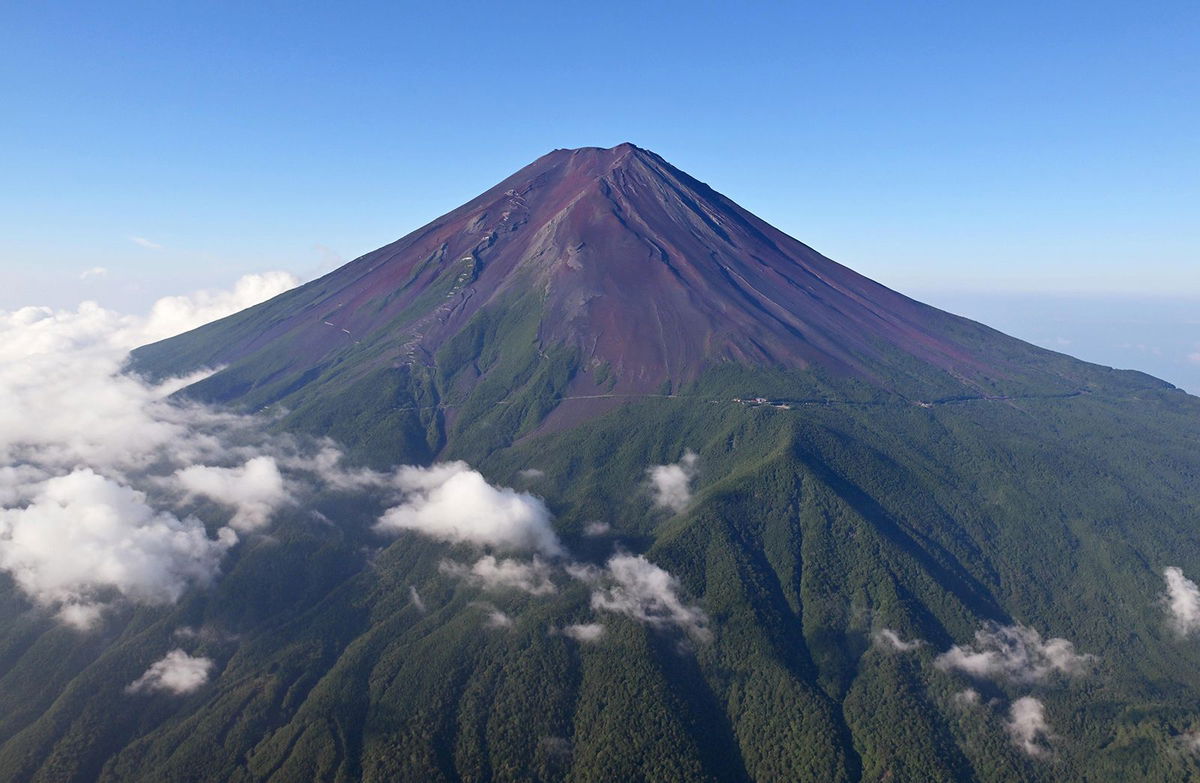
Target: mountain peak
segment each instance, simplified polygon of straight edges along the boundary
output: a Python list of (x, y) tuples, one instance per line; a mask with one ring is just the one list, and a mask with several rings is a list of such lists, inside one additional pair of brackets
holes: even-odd
[[(201, 365), (232, 365), (260, 350), (272, 350), (297, 385), (339, 363), (363, 373), (382, 366), (458, 377), (463, 388), (489, 380), (485, 363), (469, 358), (504, 334), (510, 341), (486, 348), (495, 361), (528, 354), (536, 364), (553, 355), (564, 355), (564, 397), (613, 399), (679, 389), (713, 370), (727, 366), (804, 373), (815, 368), (905, 396), (994, 392), (997, 384), (1028, 374), (1030, 346), (911, 300), (836, 263), (760, 219), (650, 151), (626, 142), (611, 148), (587, 147), (549, 152), (469, 202), (416, 231), (245, 315), (255, 326), (196, 354)], [(465, 356), (473, 376), (461, 376)]]
[(574, 148), (559, 148), (550, 153), (567, 153), (571, 155), (605, 155), (613, 158), (626, 155), (636, 151), (646, 151), (631, 142), (623, 142), (612, 147), (585, 146)]

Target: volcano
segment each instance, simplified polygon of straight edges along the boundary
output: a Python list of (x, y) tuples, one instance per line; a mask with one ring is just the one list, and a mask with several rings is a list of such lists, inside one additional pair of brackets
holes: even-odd
[(644, 393), (694, 380), (705, 368), (724, 362), (761, 366), (805, 368), (814, 364), (872, 380), (891, 355), (899, 353), (945, 370), (986, 377), (988, 366), (951, 337), (947, 317), (849, 271), (767, 224), (650, 152), (626, 143), (610, 149), (559, 150), (546, 155), (458, 209), (390, 245), (360, 258), (269, 309), (289, 308), (270, 327), (210, 358), (225, 363), (283, 338), (294, 341), (317, 362), (350, 345), (389, 339), (388, 362), (436, 364), (436, 353), (465, 329), (473, 319), (535, 294), (540, 309), (535, 339), (539, 346), (564, 346), (578, 352), (584, 367), (609, 366), (616, 392)]
[[(447, 215), (320, 278), (242, 312), (133, 352), (127, 369), (153, 380), (207, 370), (174, 399), (253, 415), (281, 437), (334, 439), (359, 469), (476, 470), (511, 504), (535, 494), (543, 508), (537, 556), (471, 542), (471, 512), (450, 520), (453, 535), (430, 537), (408, 522), (384, 539), (378, 509), (340, 485), (278, 512), (269, 529), (232, 547), (213, 586), (193, 589), (176, 604), (136, 606), (115, 615), (85, 643), (32, 612), (8, 583), (0, 588), (0, 770), (19, 780), (837, 781), (1200, 780), (1200, 643), (1185, 616), (1200, 563), (1200, 400), (1148, 375), (1085, 363), (922, 304), (847, 269), (766, 223), (648, 150), (625, 144), (551, 152)], [(122, 689), (177, 642), (179, 627), (213, 674), (187, 696), (130, 697)]]
[[(608, 149), (588, 148), (552, 151), (471, 201), (419, 230), (287, 295), (194, 333), (137, 351), (135, 367), (149, 372), (178, 371), (183, 365), (227, 368), (192, 393), (258, 408), (278, 403), (291, 408), (331, 380), (338, 389), (390, 369), (411, 377), (453, 381), (423, 384), (422, 403), (454, 406), (480, 384), (504, 385), (507, 399), (525, 375), (550, 383), (559, 418), (572, 422), (636, 397), (673, 394), (720, 370), (750, 368), (856, 381), (857, 388), (927, 403), (942, 399), (1078, 392), (1097, 374), (967, 320), (930, 308), (853, 272), (777, 230), (649, 151), (627, 143)], [(507, 347), (501, 358), (493, 348), (500, 341)]]

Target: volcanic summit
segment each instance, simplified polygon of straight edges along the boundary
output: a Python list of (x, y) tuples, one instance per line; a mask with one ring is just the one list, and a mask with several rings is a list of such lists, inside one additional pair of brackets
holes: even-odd
[[(552, 382), (560, 399), (602, 399), (584, 406), (599, 411), (624, 397), (677, 392), (709, 371), (732, 367), (805, 372), (855, 379), (868, 387), (914, 399), (1015, 394), (1035, 389), (1071, 393), (1080, 380), (1053, 360), (1054, 355), (912, 300), (826, 258), (645, 149), (626, 143), (612, 148), (556, 149), (439, 219), (294, 291), (182, 338), (142, 349), (135, 355), (141, 367), (224, 366), (230, 368), (193, 391), (229, 401), (256, 389), (248, 404), (269, 405), (334, 372), (344, 381), (387, 367), (426, 370), (454, 383), (440, 387), (438, 395), (465, 393), (490, 377), (489, 366), (504, 364), (476, 355), (486, 343), (492, 359), (526, 353), (541, 360), (570, 354)], [(517, 379), (537, 374), (527, 365), (513, 371)], [(256, 355), (255, 368), (248, 378), (245, 361)]]

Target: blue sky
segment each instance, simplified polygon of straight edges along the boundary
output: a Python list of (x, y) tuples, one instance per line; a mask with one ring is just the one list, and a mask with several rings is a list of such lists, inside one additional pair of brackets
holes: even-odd
[[(1200, 63), (1200, 6), (1195, 3), (537, 3), (371, 4), (106, 2), (8, 4), (0, 12), (0, 89), (7, 117), (0, 125), (0, 309), (36, 302), (65, 307), (86, 296), (132, 310), (163, 294), (226, 284), (244, 272), (282, 267), (306, 278), (409, 232), (552, 148), (632, 142), (648, 147), (829, 256), (900, 290), (930, 299), (970, 293), (1200, 298)], [(108, 274), (79, 279), (94, 266)]]

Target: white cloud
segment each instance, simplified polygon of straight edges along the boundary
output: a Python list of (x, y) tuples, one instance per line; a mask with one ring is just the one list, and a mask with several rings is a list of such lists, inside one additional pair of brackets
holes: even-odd
[(165, 391), (129, 377), (117, 375), (115, 363), (105, 358), (66, 354), (8, 363), (0, 360), (0, 395), (6, 402), (0, 409), (0, 457), (6, 465), (30, 464), (65, 469), (82, 464), (121, 470), (139, 468), (158, 459), (161, 450), (196, 446), (188, 437), (187, 410), (164, 402)]
[[(146, 319), (118, 314), (87, 301), (74, 311), (58, 311), (41, 307), (27, 307), (12, 312), (0, 311), (0, 398), (6, 401), (0, 408), (0, 464), (53, 464), (66, 469), (80, 465), (127, 467), (156, 461), (162, 449), (200, 448), (207, 445), (191, 431), (198, 415), (210, 420), (220, 418), (194, 407), (171, 405), (163, 398), (199, 376), (153, 385), (119, 373), (129, 348), (170, 335), (173, 329), (163, 317)], [(216, 318), (250, 303), (254, 296), (229, 296), (223, 307), (210, 313)], [(237, 287), (245, 293), (248, 285), (244, 277)], [(193, 453), (183, 464), (196, 461)], [(164, 310), (161, 299), (155, 311)]]
[(80, 631), (91, 629), (100, 622), (106, 605), (99, 603), (68, 603), (61, 605), (56, 615), (57, 619), (65, 625)]
[(344, 455), (331, 441), (325, 440), (314, 446), (310, 443), (308, 449), (292, 442), (287, 449), (276, 449), (275, 457), (278, 465), (288, 471), (306, 474), (313, 480), (339, 491), (354, 492), (377, 489), (395, 489), (395, 474), (376, 471), (366, 468), (347, 468), (342, 463)]
[(223, 644), (237, 641), (240, 637), (236, 634), (229, 633), (211, 625), (202, 625), (198, 627), (183, 626), (176, 629), (172, 634), (177, 638), (191, 640), (199, 640), (206, 643)]
[(410, 585), (409, 588), (410, 599), (412, 604), (420, 613), (424, 614), (427, 610), (425, 603), (415, 587)]
[[(81, 628), (95, 625), (112, 602), (159, 604), (176, 601), (187, 588), (207, 585), (218, 573), (222, 556), (239, 540), (234, 528), (259, 529), (283, 503), (301, 502), (312, 491), (375, 492), (396, 500), (378, 522), (381, 530), (414, 529), (438, 539), (556, 556), (564, 554), (543, 501), (530, 494), (492, 486), (464, 463), (400, 468), (391, 473), (347, 468), (333, 443), (269, 433), (257, 419), (169, 399), (173, 392), (203, 377), (204, 373), (154, 384), (120, 373), (129, 349), (256, 303), (296, 283), (292, 276), (275, 273), (244, 277), (231, 293), (208, 292), (160, 300), (147, 318), (119, 314), (89, 302), (72, 311), (33, 307), (0, 314), (0, 567), (34, 603), (57, 613), (62, 622)], [(492, 558), (472, 565), (469, 576), (484, 586), (505, 584), (540, 596), (554, 590), (548, 567), (540, 559), (528, 564)], [(202, 522), (180, 511), (197, 495), (234, 510), (230, 524), (210, 538)], [(424, 607), (414, 589), (413, 604)]]
[(240, 278), (231, 291), (217, 290), (202, 290), (187, 296), (171, 296), (160, 299), (155, 303), (143, 328), (146, 336), (152, 340), (173, 336), (263, 302), (296, 286), (300, 282), (294, 275), (279, 270), (265, 273), (246, 275)]
[(1166, 583), (1166, 593), (1163, 597), (1163, 601), (1170, 615), (1170, 621), (1173, 628), (1179, 636), (1185, 636), (1200, 630), (1200, 590), (1196, 583), (1186, 578), (1179, 567), (1168, 567), (1162, 572)]
[(1041, 701), (1033, 697), (1026, 696), (1015, 700), (1010, 706), (1009, 718), (1005, 726), (1016, 744), (1030, 756), (1039, 757), (1048, 754), (1047, 743), (1054, 739), (1046, 720), (1044, 706)]
[(569, 562), (563, 566), (565, 572), (572, 578), (590, 585), (599, 584), (604, 578), (605, 570), (593, 565), (587, 563)]
[(160, 691), (178, 695), (194, 692), (207, 682), (214, 664), (212, 660), (204, 657), (192, 657), (179, 648), (167, 653), (165, 657), (154, 663), (136, 680), (125, 689), (129, 693), (150, 693)]
[(488, 590), (514, 589), (534, 595), (546, 595), (555, 593), (557, 589), (550, 577), (552, 570), (550, 566), (536, 557), (530, 562), (526, 563), (513, 559), (501, 559), (488, 555), (482, 557), (471, 566), (448, 560), (442, 560), (438, 567), (441, 572)]
[(233, 530), (223, 527), (215, 540), (208, 537), (202, 524), (194, 519), (181, 520), (149, 506), (144, 494), (84, 468), (25, 488), (32, 494), (26, 506), (0, 509), (0, 568), (10, 573), (20, 588), (40, 605), (58, 609), (60, 620), (77, 627), (90, 627), (107, 604), (104, 594), (111, 590), (132, 601), (145, 604), (173, 603), (190, 584), (206, 585), (216, 573), (222, 556), (238, 539)]
[(230, 524), (236, 529), (246, 531), (254, 530), (265, 526), (274, 511), (290, 499), (275, 460), (269, 456), (258, 456), (248, 460), (240, 467), (230, 468), (195, 465), (177, 471), (174, 478), (191, 495), (201, 495), (236, 510)]
[(598, 537), (606, 535), (611, 532), (611, 524), (600, 521), (594, 521), (586, 524), (583, 532), (586, 537)]
[(591, 598), (591, 606), (598, 610), (620, 613), (656, 627), (674, 626), (686, 632), (699, 643), (711, 640), (707, 616), (700, 608), (685, 604), (678, 595), (679, 585), (674, 576), (650, 562), (644, 556), (614, 555), (608, 562), (604, 577), (609, 584), (594, 591)]
[(135, 244), (146, 249), (157, 250), (163, 249), (163, 245), (152, 241), (144, 237), (138, 236), (130, 236), (129, 240)]
[(1096, 661), (1095, 656), (1076, 653), (1072, 643), (1062, 638), (1052, 638), (1044, 641), (1035, 629), (1020, 625), (1006, 626), (991, 625), (975, 633), (975, 645), (956, 645), (936, 658), (934, 663), (937, 668), (947, 671), (956, 670), (978, 679), (1006, 680), (1018, 683), (1040, 682), (1056, 672), (1070, 677), (1086, 673)]
[(652, 492), (655, 505), (677, 512), (681, 511), (691, 502), (691, 493), (690, 484), (696, 473), (697, 455), (688, 449), (678, 463), (654, 466), (648, 469)]
[(531, 481), (543, 478), (545, 475), (544, 471), (534, 468), (527, 469), (524, 469), (518, 472), (519, 477), (528, 481)]
[(403, 467), (395, 475), (395, 485), (405, 493), (404, 502), (387, 510), (379, 519), (377, 527), (380, 531), (413, 530), (442, 541), (471, 543), (506, 549), (531, 549), (550, 555), (562, 555), (564, 551), (551, 526), (549, 512), (541, 500), (530, 494), (490, 485), (480, 474), (461, 461), (440, 464), (429, 467)]
[(600, 623), (582, 623), (567, 625), (561, 629), (561, 633), (569, 638), (581, 643), (594, 643), (599, 641), (603, 636), (605, 632), (605, 626)]
[(900, 652), (907, 652), (915, 650), (922, 646), (924, 643), (921, 639), (916, 639), (909, 641), (904, 641), (902, 637), (895, 631), (890, 629), (882, 629), (873, 633), (873, 640), (876, 645), (894, 650)]
[(511, 627), (514, 623), (513, 619), (501, 610), (492, 607), (488, 610), (484, 620), (485, 627), (492, 629), (506, 629)]
[[(211, 461), (250, 460), (271, 437), (229, 439), (233, 431), (259, 431), (253, 420), (196, 406), (171, 403), (166, 396), (202, 375), (153, 384), (120, 373), (128, 348), (166, 335), (163, 314), (185, 301), (200, 302), (190, 312), (224, 315), (267, 293), (279, 278), (269, 275), (241, 281), (232, 295), (205, 294), (198, 301), (179, 296), (172, 307), (155, 306), (160, 318), (137, 318), (85, 303), (73, 311), (36, 307), (0, 312), (0, 512), (0, 566), (36, 604), (55, 610), (60, 620), (78, 628), (93, 626), (113, 599), (155, 604), (174, 601), (190, 585), (205, 585), (216, 575), (221, 557), (238, 538), (232, 529), (225, 528), (212, 540), (199, 520), (178, 517), (161, 485), (178, 469)], [(246, 483), (264, 474), (250, 470), (244, 482), (230, 482), (245, 503), (237, 522), (251, 524), (258, 506), (274, 497)]]
[(981, 700), (979, 692), (972, 688), (967, 688), (954, 694), (953, 699), (955, 705), (965, 709), (972, 708), (979, 705)]
[(588, 522), (588, 524), (583, 526), (583, 534), (589, 538), (597, 538), (601, 536), (607, 536), (607, 534), (612, 532), (612, 526), (606, 522)]
[(108, 268), (97, 266), (87, 269), (80, 273), (79, 278), (82, 281), (105, 276), (108, 274)]

